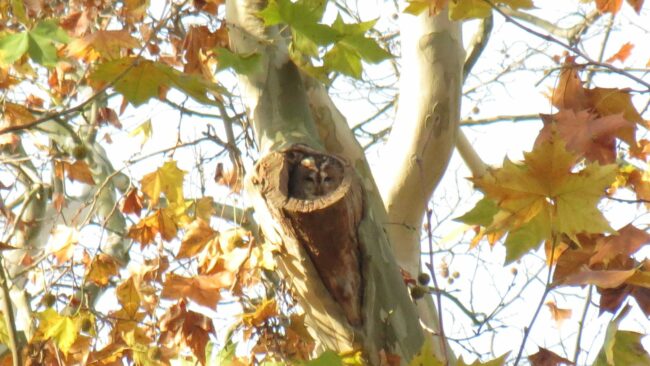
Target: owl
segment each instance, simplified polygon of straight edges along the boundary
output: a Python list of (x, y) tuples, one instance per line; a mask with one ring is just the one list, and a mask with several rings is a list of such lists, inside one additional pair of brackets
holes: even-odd
[(289, 187), (289, 195), (292, 197), (305, 200), (313, 200), (326, 195), (334, 191), (341, 183), (343, 176), (342, 169), (334, 159), (324, 156), (303, 156), (300, 160), (293, 168), (290, 174)]

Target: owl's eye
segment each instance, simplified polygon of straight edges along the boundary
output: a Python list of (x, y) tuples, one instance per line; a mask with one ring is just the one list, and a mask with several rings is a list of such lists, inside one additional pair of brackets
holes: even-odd
[(310, 176), (305, 176), (304, 179), (304, 181), (308, 182), (315, 183), (315, 181), (314, 177)]
[(327, 183), (333, 182), (332, 181), (333, 179), (331, 177), (327, 176), (324, 178), (324, 182)]

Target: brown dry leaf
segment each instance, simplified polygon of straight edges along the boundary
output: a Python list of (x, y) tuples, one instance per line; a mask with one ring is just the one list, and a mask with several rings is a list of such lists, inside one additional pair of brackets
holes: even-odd
[(222, 272), (214, 275), (204, 276), (199, 275), (191, 278), (181, 276), (171, 273), (167, 274), (162, 290), (161, 297), (165, 298), (176, 299), (186, 298), (214, 310), (221, 297), (220, 292), (223, 289), (228, 289), (233, 282), (234, 278), (233, 273), (227, 272)]
[(178, 304), (172, 306), (162, 317), (160, 321), (160, 327), (161, 333), (160, 340), (162, 344), (171, 347), (177, 346), (179, 342), (189, 347), (202, 365), (206, 363), (205, 354), (205, 348), (210, 337), (210, 334), (215, 334), (212, 320), (204, 315), (199, 313), (187, 310), (185, 302), (181, 300)]
[(28, 111), (26, 107), (15, 103), (5, 102), (2, 111), (4, 123), (0, 124), (0, 128), (9, 127), (18, 127), (26, 125), (34, 121), (35, 119), (33, 115)]
[(620, 10), (622, 3), (623, 0), (596, 0), (596, 5), (598, 10), (602, 13), (610, 13), (615, 14)]
[(587, 267), (583, 267), (578, 272), (568, 275), (564, 280), (562, 284), (565, 285), (585, 285), (592, 284), (602, 288), (615, 288), (622, 285), (636, 273), (637, 269), (623, 270), (592, 270)]
[(75, 36), (80, 36), (86, 33), (90, 27), (93, 22), (91, 18), (91, 11), (93, 11), (89, 8), (81, 12), (72, 12), (64, 16), (60, 20), (59, 25), (64, 29), (70, 32)]
[(8, 250), (12, 250), (19, 249), (4, 242), (0, 241), (0, 252), (3, 251)]
[(572, 109), (576, 111), (584, 110), (589, 108), (589, 102), (583, 84), (578, 75), (579, 66), (574, 63), (574, 57), (567, 57), (561, 71), (559, 79), (555, 88), (552, 92), (551, 100), (553, 105), (560, 110), (567, 109)]
[(121, 211), (126, 214), (131, 214), (131, 213), (135, 214), (139, 217), (141, 213), (143, 206), (143, 198), (141, 193), (135, 188), (131, 188), (126, 194), (122, 202)]
[(42, 108), (44, 104), (44, 100), (43, 99), (32, 94), (30, 94), (27, 98), (25, 102), (26, 106), (29, 108)]
[(105, 124), (107, 123), (119, 129), (122, 129), (122, 125), (117, 114), (114, 109), (106, 107), (98, 108), (98, 124)]
[(541, 347), (540, 346), (538, 352), (532, 355), (528, 356), (529, 361), (531, 362), (531, 366), (548, 366), (571, 365), (576, 365), (571, 361), (562, 357), (553, 352)]
[(170, 241), (176, 237), (178, 227), (174, 219), (173, 213), (170, 209), (166, 208), (157, 210), (152, 214), (139, 221), (136, 225), (130, 228), (127, 236), (141, 243), (141, 247), (145, 247), (147, 245), (152, 243), (157, 233), (160, 233), (163, 240)]
[(80, 39), (76, 39), (69, 43), (66, 48), (68, 55), (87, 62), (93, 62), (99, 59), (116, 59), (122, 56), (122, 50), (135, 48), (140, 45), (138, 40), (130, 35), (128, 31), (124, 30), (97, 30)]
[(621, 62), (623, 62), (629, 57), (634, 46), (632, 43), (628, 42), (624, 44), (623, 44), (619, 50), (613, 55), (606, 60), (607, 63), (611, 63), (617, 60)]
[(92, 261), (86, 275), (86, 280), (94, 283), (100, 286), (105, 286), (109, 283), (109, 279), (113, 276), (116, 276), (119, 272), (119, 267), (117, 261), (110, 255), (103, 253), (99, 253)]
[(618, 230), (618, 235), (612, 235), (599, 239), (597, 242), (594, 255), (591, 258), (589, 264), (592, 265), (601, 263), (607, 266), (611, 260), (620, 255), (627, 257), (637, 252), (643, 246), (650, 242), (650, 235), (645, 231), (638, 229), (631, 224), (629, 224)]
[[(590, 103), (602, 116), (622, 114), (625, 119), (631, 122), (639, 123), (643, 123), (644, 120), (637, 110), (632, 101), (630, 92), (628, 90), (612, 88), (594, 88), (588, 90), (587, 93)], [(628, 144), (632, 146), (636, 145), (634, 136), (632, 135), (626, 137), (622, 137)]]
[(219, 47), (227, 47), (228, 44), (227, 31), (224, 39), (223, 34), (218, 30), (213, 32), (206, 26), (192, 26), (187, 33), (182, 45), (186, 62), (184, 68), (184, 72), (192, 74), (211, 75), (209, 64), (214, 62), (214, 58), (210, 57), (214, 48)]
[(8, 89), (14, 85), (16, 85), (21, 81), (9, 74), (9, 68), (6, 68), (0, 67), (0, 90), (4, 89)]
[(85, 161), (81, 160), (77, 160), (71, 164), (64, 161), (63, 164), (67, 177), (71, 180), (80, 182), (85, 183), (89, 185), (94, 185), (95, 183), (92, 174), (88, 165)]
[(0, 136), (0, 148), (6, 149), (6, 150), (11, 152), (15, 152), (16, 148), (19, 144), (21, 140), (19, 136), (19, 135), (12, 133), (6, 133), (1, 135)]
[(214, 239), (218, 234), (218, 232), (212, 229), (208, 223), (202, 219), (198, 218), (193, 221), (187, 229), (184, 237), (181, 243), (181, 246), (177, 255), (175, 256), (178, 258), (190, 258), (194, 256), (198, 253), (203, 250), (207, 243)]
[(223, 4), (225, 0), (193, 0), (192, 2), (194, 7), (199, 10), (216, 16), (219, 5)]
[(565, 309), (557, 307), (557, 304), (553, 301), (549, 301), (545, 303), (551, 313), (552, 319), (555, 321), (558, 328), (561, 327), (562, 323), (566, 320), (570, 318), (572, 314), (572, 309)]

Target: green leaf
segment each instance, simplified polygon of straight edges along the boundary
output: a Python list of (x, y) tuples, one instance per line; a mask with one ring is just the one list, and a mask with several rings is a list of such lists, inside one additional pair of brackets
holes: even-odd
[(13, 13), (16, 17), (22, 24), (29, 25), (30, 23), (29, 19), (26, 14), (26, 8), (25, 10), (24, 0), (11, 0), (12, 11)]
[(408, 366), (442, 366), (443, 364), (436, 358), (432, 342), (433, 342), (431, 337), (427, 337), (426, 336), (419, 353), (409, 362)]
[(248, 55), (242, 55), (234, 53), (225, 48), (217, 48), (216, 51), (218, 61), (217, 68), (221, 70), (228, 68), (232, 68), (236, 73), (244, 75), (249, 75), (260, 69), (261, 65), (261, 55), (256, 53)]
[(167, 65), (159, 62), (155, 62), (141, 58), (127, 57), (106, 62), (98, 66), (89, 77), (93, 82), (114, 82), (113, 87), (135, 106), (143, 104), (153, 97), (159, 97), (164, 94), (166, 90), (172, 87), (190, 96), (201, 103), (212, 103), (206, 94), (211, 91), (218, 91), (217, 86), (196, 75), (186, 74), (174, 69)]
[(372, 63), (378, 63), (383, 61), (392, 57), (390, 53), (380, 47), (374, 39), (368, 38), (361, 35), (346, 36), (340, 43), (344, 44), (357, 51), (360, 56), (364, 61)]
[(27, 31), (22, 33), (12, 34), (0, 38), (0, 60), (3, 64), (7, 65), (11, 64), (17, 60), (24, 55), (27, 51), (29, 47), (29, 37)]
[(462, 222), (466, 224), (471, 225), (489, 226), (492, 222), (494, 216), (499, 210), (499, 209), (495, 202), (487, 198), (483, 198), (468, 212), (463, 215), (453, 220), (457, 221)]
[(53, 20), (46, 20), (38, 23), (35, 28), (29, 31), (15, 34), (6, 35), (0, 39), (0, 61), (5, 64), (11, 64), (28, 52), (30, 58), (36, 62), (45, 66), (54, 66), (58, 60), (57, 51), (53, 43), (67, 43), (69, 38), (63, 29)]
[(236, 354), (235, 353), (236, 349), (236, 345), (232, 342), (228, 341), (225, 346), (221, 349), (217, 355), (216, 360), (216, 365), (227, 366), (231, 365), (236, 358)]
[(506, 264), (509, 264), (518, 259), (531, 250), (537, 248), (542, 241), (550, 237), (551, 233), (551, 226), (550, 219), (543, 211), (530, 221), (509, 233), (505, 241), (504, 245), (506, 249)]
[(319, 357), (308, 362), (303, 365), (307, 366), (344, 366), (342, 358), (336, 352), (332, 351), (324, 351)]
[(326, 69), (339, 72), (346, 75), (359, 79), (361, 78), (362, 72), (361, 58), (359, 54), (348, 46), (342, 43), (339, 43), (330, 50), (324, 57), (324, 65)]
[(643, 346), (640, 339), (646, 335), (630, 331), (623, 331), (619, 330), (619, 326), (622, 319), (626, 316), (630, 309), (628, 304), (616, 318), (611, 321), (607, 329), (604, 344), (595, 361), (594, 366), (639, 366), (650, 365), (650, 356)]

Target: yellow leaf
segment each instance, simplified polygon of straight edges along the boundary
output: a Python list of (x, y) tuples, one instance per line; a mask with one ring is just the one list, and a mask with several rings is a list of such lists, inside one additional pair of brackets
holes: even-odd
[(266, 320), (270, 318), (278, 315), (278, 308), (277, 304), (274, 299), (266, 299), (263, 303), (256, 307), (255, 311), (251, 313), (247, 313), (242, 315), (242, 322), (250, 326), (255, 327), (261, 326)]
[(68, 44), (66, 48), (69, 55), (88, 62), (92, 62), (101, 58), (106, 59), (112, 59), (119, 58), (123, 49), (130, 49), (138, 47), (140, 45), (137, 39), (131, 36), (127, 30), (98, 30), (87, 35), (80, 39), (76, 39)]
[(45, 340), (51, 339), (54, 340), (59, 349), (66, 355), (75, 341), (79, 333), (80, 327), (80, 323), (72, 318), (70, 317), (59, 315), (53, 308), (49, 308), (38, 315), (39, 323), (37, 338)]
[(130, 137), (140, 136), (140, 145), (142, 146), (149, 140), (153, 133), (151, 119), (148, 119), (133, 130), (129, 134)]
[(93, 260), (89, 267), (88, 272), (86, 276), (86, 280), (95, 283), (100, 286), (104, 286), (108, 284), (110, 277), (114, 276), (118, 274), (118, 265), (114, 258), (109, 255), (103, 253), (99, 253)]
[(130, 277), (129, 279), (123, 282), (118, 286), (116, 290), (116, 294), (118, 301), (122, 306), (126, 313), (133, 317), (136, 313), (141, 304), (141, 300), (134, 277)]
[(212, 197), (207, 196), (199, 199), (195, 201), (194, 215), (196, 218), (200, 218), (209, 223), (211, 216), (215, 214), (214, 201)]
[(181, 246), (176, 257), (179, 258), (188, 258), (192, 257), (201, 251), (207, 243), (218, 235), (217, 231), (213, 230), (207, 222), (201, 219), (195, 219), (189, 226), (181, 243)]
[(146, 175), (141, 179), (142, 190), (151, 200), (151, 205), (156, 206), (159, 201), (161, 193), (164, 193), (170, 203), (182, 203), (184, 199), (183, 196), (183, 179), (186, 172), (178, 168), (175, 161), (166, 161), (164, 165), (155, 172)]
[(449, 2), (449, 18), (454, 21), (488, 17), (491, 13), (492, 9), (490, 5), (483, 0), (459, 0)]

